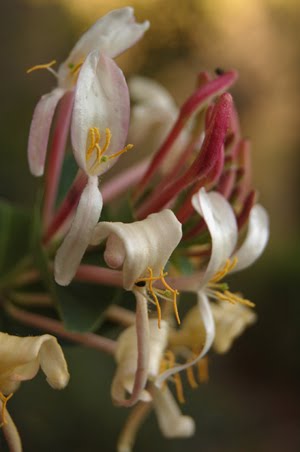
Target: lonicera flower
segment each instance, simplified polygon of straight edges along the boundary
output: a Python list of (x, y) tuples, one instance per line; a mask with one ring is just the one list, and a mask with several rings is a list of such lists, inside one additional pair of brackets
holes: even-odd
[[(201, 189), (191, 200), (195, 209), (203, 218), (211, 235), (211, 254), (209, 262), (204, 274), (195, 274), (178, 284), (182, 290), (196, 292), (198, 297), (198, 307), (205, 333), (205, 337), (199, 355), (188, 363), (168, 370), (158, 377), (157, 384), (161, 385), (164, 380), (175, 373), (195, 364), (202, 359), (214, 342), (216, 326), (220, 328), (220, 321), (214, 318), (209, 300), (220, 302), (230, 302), (234, 308), (238, 304), (253, 307), (253, 303), (243, 299), (240, 295), (230, 292), (226, 283), (221, 282), (223, 278), (230, 272), (241, 270), (251, 265), (262, 253), (267, 243), (269, 234), (268, 216), (264, 208), (258, 204), (253, 207), (250, 213), (247, 235), (241, 247), (236, 251), (238, 236), (237, 222), (232, 208), (226, 199), (217, 192), (206, 193), (205, 189)], [(201, 327), (199, 332), (201, 337)]]
[(70, 53), (68, 57), (60, 66), (56, 73), (51, 66), (56, 62), (54, 61), (45, 65), (39, 65), (32, 68), (27, 72), (41, 68), (47, 68), (57, 77), (57, 87), (47, 94), (42, 96), (35, 109), (30, 130), (28, 148), (28, 157), (30, 169), (33, 175), (38, 176), (43, 175), (50, 129), (56, 107), (59, 101), (67, 91), (73, 90), (77, 83), (78, 75), (85, 60), (90, 53), (98, 49), (109, 58), (114, 58), (129, 48), (143, 36), (144, 32), (149, 28), (149, 21), (140, 24), (135, 22), (133, 8), (129, 7), (119, 9), (114, 10), (98, 20), (78, 41)]
[[(104, 254), (104, 259), (109, 267), (115, 269), (122, 269), (123, 279), (123, 285), (126, 290), (141, 291), (147, 300), (155, 303), (158, 310), (159, 322), (160, 320), (160, 309), (158, 301), (159, 297), (164, 299), (169, 298), (176, 303), (176, 293), (169, 288), (165, 280), (164, 268), (172, 253), (179, 243), (182, 236), (181, 224), (171, 210), (166, 209), (158, 213), (150, 215), (144, 220), (131, 223), (111, 222), (101, 222), (95, 227), (90, 244), (97, 245), (106, 239), (106, 246)], [(156, 281), (160, 281), (166, 290), (162, 290), (153, 286)], [(174, 302), (174, 308), (176, 313), (176, 305)]]
[[(41, 367), (46, 376), (48, 384), (55, 389), (62, 389), (68, 384), (69, 376), (67, 365), (62, 350), (55, 337), (47, 334), (35, 337), (19, 337), (0, 332), (0, 398), (2, 407), (1, 420), (2, 425), (6, 425), (6, 405), (8, 400), (18, 388), (21, 382), (27, 380), (33, 379)], [(17, 444), (19, 443), (19, 438), (16, 431), (13, 435)], [(10, 427), (14, 429), (16, 428), (8, 415)]]
[(79, 166), (84, 172), (88, 178), (88, 182), (81, 196), (75, 217), (69, 231), (57, 253), (55, 261), (55, 279), (59, 284), (64, 285), (68, 284), (75, 274), (82, 257), (88, 245), (93, 229), (99, 218), (102, 208), (102, 197), (98, 187), (98, 177), (106, 171), (128, 147), (124, 147), (128, 129), (129, 117), (129, 97), (127, 85), (123, 74), (114, 61), (99, 51), (95, 51), (89, 54), (81, 68), (76, 88), (71, 130), (71, 135), (74, 155)]
[[(159, 330), (156, 321), (153, 319), (149, 321), (149, 342), (150, 346), (149, 363), (147, 370), (147, 380), (151, 390), (144, 390), (140, 395), (140, 400), (153, 404), (157, 417), (159, 427), (163, 435), (168, 438), (185, 437), (189, 437), (194, 433), (195, 427), (193, 419), (188, 416), (182, 415), (178, 406), (167, 386), (160, 389), (155, 388), (151, 384), (159, 374), (168, 342), (169, 327), (167, 322), (163, 320)], [(117, 370), (112, 385), (112, 396), (114, 400), (118, 400), (125, 391), (131, 394), (136, 371), (137, 353), (137, 340), (134, 326), (128, 328), (119, 336), (115, 356), (117, 364)], [(118, 451), (131, 450), (131, 445), (123, 443), (128, 438), (128, 434), (125, 439), (121, 437), (118, 447)]]
[[(159, 302), (159, 298), (171, 301), (178, 317), (176, 299), (178, 292), (171, 287), (165, 280), (164, 268), (172, 253), (180, 241), (182, 236), (181, 225), (172, 211), (167, 209), (151, 215), (144, 220), (127, 224), (119, 222), (112, 223), (106, 222), (101, 222), (95, 227), (91, 241), (91, 245), (97, 245), (106, 239), (104, 258), (109, 267), (122, 270), (124, 288), (133, 292), (136, 298), (136, 323), (137, 359), (135, 365), (136, 370), (130, 398), (124, 399), (122, 391), (114, 392), (115, 402), (120, 405), (131, 406), (137, 402), (142, 394), (147, 381), (150, 352), (148, 311), (147, 309), (148, 301), (156, 304), (158, 315), (158, 327), (161, 328), (161, 310)], [(154, 286), (157, 282), (161, 282), (163, 289)]]

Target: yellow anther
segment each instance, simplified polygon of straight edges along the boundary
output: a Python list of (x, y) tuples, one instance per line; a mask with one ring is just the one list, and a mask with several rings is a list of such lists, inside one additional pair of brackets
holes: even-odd
[(208, 382), (209, 378), (208, 365), (208, 359), (207, 357), (203, 357), (197, 364), (198, 370), (198, 378), (200, 383), (204, 383)]
[[(152, 268), (148, 267), (149, 276), (147, 277), (137, 279), (134, 283), (138, 286), (141, 283), (145, 283), (147, 286), (147, 290), (150, 294), (153, 300), (156, 305), (158, 314), (158, 325), (160, 329), (161, 317), (161, 309), (159, 304), (158, 297), (165, 300), (169, 300), (172, 299), (173, 303), (173, 307), (176, 319), (179, 325), (180, 323), (180, 319), (177, 306), (177, 295), (179, 295), (178, 291), (174, 289), (166, 282), (165, 277), (169, 273), (165, 272), (165, 274), (162, 269), (159, 276), (153, 276), (153, 272)], [(160, 289), (153, 286), (153, 282), (157, 282), (155, 281), (160, 281), (166, 289), (164, 290)]]
[(162, 282), (166, 288), (168, 290), (172, 293), (173, 297), (173, 307), (176, 319), (178, 324), (180, 325), (180, 319), (177, 306), (177, 295), (179, 295), (179, 292), (171, 287), (166, 281), (164, 277), (167, 274), (163, 274), (163, 272), (161, 269), (160, 277)]
[(159, 302), (157, 297), (153, 289), (153, 272), (151, 268), (148, 268), (148, 270), (150, 274), (150, 278), (149, 282), (148, 289), (154, 300), (156, 305), (158, 318), (158, 328), (162, 327), (161, 326), (161, 310)]
[(2, 406), (1, 415), (2, 421), (0, 424), (0, 428), (7, 423), (5, 414), (6, 408), (7, 403), (9, 400), (13, 395), (13, 393), (12, 393), (7, 396), (5, 396), (1, 391), (0, 394), (0, 399), (2, 402)]
[(217, 291), (214, 292), (215, 296), (220, 300), (230, 302), (228, 303), (234, 304), (238, 303), (252, 308), (255, 307), (255, 304), (249, 300), (245, 299), (244, 299), (236, 294), (233, 293), (227, 290), (225, 290), (224, 293)]
[(182, 383), (181, 378), (179, 373), (178, 373), (174, 375), (174, 380), (176, 391), (177, 398), (178, 400), (181, 404), (185, 403), (185, 399), (184, 397)]
[(216, 283), (223, 279), (236, 265), (238, 260), (237, 257), (234, 257), (233, 260), (227, 259), (225, 264), (223, 268), (220, 270), (211, 278), (210, 283)]
[(194, 376), (193, 367), (191, 366), (186, 369), (187, 377), (189, 383), (191, 387), (191, 388), (195, 389), (199, 386), (198, 385)]
[(83, 61), (81, 61), (81, 62), (75, 65), (72, 65), (72, 63), (69, 64), (70, 72), (71, 70), (72, 75), (76, 74), (82, 66), (83, 65)]
[[(183, 392), (183, 388), (181, 378), (179, 373), (176, 373), (173, 377), (172, 381), (174, 382), (176, 391), (177, 398), (180, 403), (185, 403), (185, 400)], [(175, 357), (174, 353), (170, 350), (165, 351), (165, 357), (163, 360), (163, 364), (161, 367), (165, 368), (163, 369), (165, 370), (173, 368), (175, 365)]]
[(113, 159), (130, 150), (134, 146), (131, 144), (129, 144), (119, 151), (113, 154), (109, 155), (104, 155), (109, 147), (111, 142), (112, 134), (109, 128), (105, 128), (105, 141), (102, 148), (100, 145), (101, 134), (98, 127), (91, 127), (88, 131), (88, 146), (86, 152), (86, 162), (87, 164), (94, 154), (94, 152), (96, 153), (95, 157), (94, 162), (89, 169), (89, 171), (91, 174), (95, 173), (100, 165), (105, 162), (109, 160)]
[(55, 63), (56, 65), (56, 60), (52, 60), (51, 62), (44, 64), (42, 64), (36, 65), (28, 69), (26, 72), (28, 74), (36, 70), (44, 69), (48, 69), (52, 67)]

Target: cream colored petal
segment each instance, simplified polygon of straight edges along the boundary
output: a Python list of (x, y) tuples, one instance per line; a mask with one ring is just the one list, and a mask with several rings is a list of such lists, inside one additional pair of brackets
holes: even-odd
[(211, 308), (215, 323), (216, 332), (213, 344), (213, 347), (216, 352), (221, 354), (227, 352), (231, 347), (234, 340), (243, 333), (244, 330), (255, 322), (257, 317), (255, 312), (251, 308), (238, 304), (233, 305), (226, 302), (218, 302), (216, 303), (211, 303)]
[(193, 435), (195, 431), (195, 424), (193, 419), (189, 416), (182, 415), (177, 404), (168, 388), (160, 389), (154, 388), (154, 398), (153, 396), (154, 407), (157, 417), (159, 427), (163, 435), (168, 438), (180, 438), (189, 437)]
[(73, 67), (83, 62), (89, 53), (95, 50), (100, 50), (110, 57), (114, 58), (136, 43), (143, 35), (150, 25), (148, 21), (141, 23), (135, 23), (134, 11), (132, 7), (126, 7), (119, 9), (113, 10), (98, 20), (78, 41), (68, 57), (60, 67), (58, 72), (60, 83), (63, 85), (68, 78), (70, 71), (70, 64)]
[(42, 96), (35, 108), (30, 128), (28, 144), (28, 160), (31, 173), (35, 176), (42, 176), (44, 172), (50, 129), (57, 104), (64, 94), (66, 90), (59, 88), (57, 88), (49, 93)]
[(269, 218), (266, 210), (261, 206), (262, 205), (257, 204), (252, 208), (250, 214), (247, 235), (243, 243), (235, 255), (238, 258), (237, 265), (234, 267), (233, 272), (241, 270), (251, 265), (260, 257), (266, 246), (269, 238)]
[[(0, 333), (0, 381), (2, 386), (9, 385), (14, 381), (16, 382), (31, 379), (35, 376), (40, 366), (46, 376), (48, 382), (54, 389), (60, 389), (66, 386), (69, 380), (69, 375), (66, 362), (62, 350), (55, 337), (46, 334), (41, 336), (33, 337), (20, 337), (9, 335), (5, 333)], [(1, 385), (0, 392), (6, 392)]]
[(207, 268), (199, 284), (199, 289), (205, 285), (214, 275), (218, 271), (223, 267), (227, 259), (230, 258), (235, 248), (237, 242), (238, 232), (235, 216), (232, 208), (226, 199), (221, 194), (214, 192), (207, 193), (203, 187), (198, 193), (193, 196), (192, 203), (196, 211), (203, 217), (211, 236), (212, 248), (210, 260)]
[(54, 261), (55, 278), (56, 282), (61, 285), (68, 285), (75, 275), (82, 258), (88, 246), (92, 233), (101, 213), (102, 207), (102, 197), (98, 187), (98, 177), (90, 177), (86, 186), (82, 193), (73, 222), (62, 244), (58, 250)]
[[(182, 234), (181, 225), (174, 214), (171, 210), (164, 210), (158, 213), (152, 214), (144, 220), (128, 224), (116, 222), (116, 223), (103, 222), (98, 224), (95, 229), (91, 240), (91, 244), (98, 244), (112, 235), (116, 236), (120, 240), (110, 241), (110, 248), (106, 254), (115, 263), (114, 255), (119, 262), (121, 257), (124, 256), (123, 269), (123, 276), (124, 288), (128, 290), (132, 289), (137, 279), (148, 274), (147, 270), (150, 266), (153, 271), (154, 275), (159, 275), (160, 270), (164, 268), (173, 251), (181, 240)], [(106, 262), (109, 265), (110, 260)]]

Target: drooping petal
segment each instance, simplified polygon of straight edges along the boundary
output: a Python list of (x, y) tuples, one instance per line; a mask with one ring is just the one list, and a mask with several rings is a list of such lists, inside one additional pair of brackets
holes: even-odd
[(112, 223), (106, 222), (100, 222), (95, 229), (90, 243), (95, 245), (106, 239), (112, 237), (108, 243), (105, 255), (107, 265), (117, 268), (116, 262), (122, 265), (124, 287), (127, 291), (132, 289), (136, 280), (148, 274), (148, 267), (152, 268), (154, 276), (158, 276), (160, 272), (165, 266), (173, 251), (181, 240), (182, 234), (181, 225), (172, 211), (166, 209), (161, 212), (150, 215), (144, 220), (127, 224), (119, 222)]
[(44, 169), (48, 144), (50, 129), (57, 104), (64, 94), (65, 90), (60, 88), (56, 88), (47, 94), (42, 96), (35, 108), (30, 128), (28, 147), (28, 160), (31, 173), (35, 176), (42, 176), (44, 172)]
[(130, 108), (129, 95), (127, 84), (122, 72), (114, 61), (101, 52), (96, 51), (89, 54), (82, 67), (79, 75), (75, 93), (75, 98), (71, 130), (71, 135), (74, 152), (75, 157), (79, 166), (84, 170), (86, 174), (94, 175), (98, 175), (102, 174), (110, 168), (117, 160), (117, 158), (113, 158), (95, 165), (96, 157), (96, 148), (88, 161), (87, 156), (87, 152), (92, 138), (88, 136), (91, 132), (91, 128), (97, 128), (101, 135), (100, 140), (96, 142), (102, 149), (105, 144), (105, 130), (110, 128), (111, 136), (111, 141), (104, 156), (108, 157), (122, 149), (124, 147), (128, 132)]
[(55, 389), (61, 389), (67, 385), (69, 378), (67, 366), (62, 350), (55, 337), (46, 334), (38, 337), (20, 337), (9, 335), (5, 333), (0, 333), (0, 391), (6, 394), (15, 390), (21, 381), (32, 379), (41, 367), (47, 378), (47, 382)]
[(78, 41), (68, 57), (60, 67), (58, 74), (61, 83), (64, 83), (68, 78), (71, 69), (84, 61), (88, 54), (95, 50), (100, 50), (111, 58), (114, 58), (136, 43), (143, 35), (150, 25), (148, 21), (141, 23), (135, 23), (134, 11), (132, 7), (126, 7), (120, 9), (114, 10), (98, 20)]
[[(204, 291), (200, 291), (198, 294), (198, 306), (200, 315), (205, 331), (205, 340), (200, 353), (195, 359), (183, 365), (176, 366), (164, 372), (156, 379), (155, 383), (157, 387), (161, 387), (162, 383), (168, 378), (173, 375), (194, 365), (204, 357), (210, 348), (213, 342), (215, 335), (215, 325), (211, 310), (209, 301)], [(202, 331), (200, 330), (199, 334), (202, 335)]]
[(254, 311), (246, 306), (238, 304), (232, 304), (224, 302), (219, 302), (217, 303), (211, 303), (212, 312), (215, 323), (216, 332), (213, 344), (213, 348), (218, 354), (226, 353), (230, 348), (234, 340), (249, 326), (255, 322), (257, 317)]
[(248, 230), (246, 238), (241, 246), (235, 255), (238, 259), (237, 264), (232, 271), (235, 272), (243, 269), (253, 264), (260, 256), (265, 248), (268, 241), (269, 235), (269, 220), (267, 212), (261, 205), (257, 204), (251, 209), (249, 220)]
[(56, 254), (54, 266), (56, 282), (61, 285), (68, 285), (71, 281), (75, 274), (82, 258), (91, 238), (93, 230), (96, 225), (102, 210), (102, 197), (98, 187), (98, 181), (97, 177), (90, 177), (86, 186), (82, 193), (73, 222), (62, 244)]
[(201, 288), (214, 276), (214, 274), (223, 267), (226, 261), (231, 255), (237, 243), (238, 232), (237, 225), (234, 213), (230, 205), (223, 196), (216, 192), (207, 193), (203, 187), (198, 193), (193, 196), (192, 201), (193, 206), (198, 213), (203, 217), (211, 236), (212, 247), (210, 261), (201, 281)]
[(182, 414), (177, 404), (168, 388), (160, 389), (154, 388), (154, 406), (157, 417), (159, 427), (163, 435), (167, 438), (180, 438), (189, 437), (193, 435), (195, 431), (195, 424), (193, 419), (189, 416), (182, 415)]

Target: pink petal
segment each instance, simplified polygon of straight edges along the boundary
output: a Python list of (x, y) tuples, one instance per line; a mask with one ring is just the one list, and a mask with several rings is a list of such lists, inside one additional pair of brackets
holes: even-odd
[(30, 128), (28, 147), (28, 158), (30, 170), (33, 175), (38, 177), (43, 175), (48, 143), (50, 130), (55, 110), (58, 103), (66, 91), (60, 88), (55, 88), (53, 91), (41, 97), (35, 109)]

